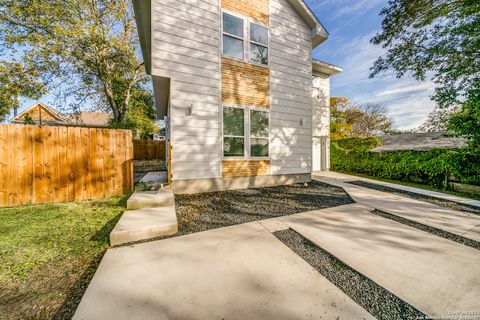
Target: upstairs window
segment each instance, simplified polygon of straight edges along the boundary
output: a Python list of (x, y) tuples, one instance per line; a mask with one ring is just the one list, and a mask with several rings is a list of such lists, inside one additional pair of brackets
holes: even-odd
[(244, 59), (244, 23), (243, 19), (231, 15), (224, 12), (223, 15), (223, 54), (229, 56), (240, 59)]
[(249, 61), (265, 65), (268, 65), (268, 29), (265, 27), (252, 22), (250, 24), (250, 46)]

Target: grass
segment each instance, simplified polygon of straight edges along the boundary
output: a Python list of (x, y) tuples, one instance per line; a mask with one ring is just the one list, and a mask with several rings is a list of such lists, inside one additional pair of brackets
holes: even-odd
[(476, 200), (480, 200), (480, 195), (476, 194), (460, 192), (451, 190), (446, 190), (442, 188), (438, 188), (428, 185), (411, 182), (400, 181), (381, 178), (368, 175), (359, 173), (345, 172), (337, 171), (340, 173), (348, 174), (349, 175), (361, 177), (370, 179), (375, 180), (402, 185), (427, 190), (439, 192)]
[(108, 239), (109, 234), (125, 209), (127, 196), (121, 196), (99, 201), (88, 201), (47, 205), (26, 206), (0, 209), (0, 319), (70, 319), (109, 244)]

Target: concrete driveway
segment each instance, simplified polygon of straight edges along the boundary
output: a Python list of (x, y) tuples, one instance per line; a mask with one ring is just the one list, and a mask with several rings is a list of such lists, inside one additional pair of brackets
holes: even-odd
[[(224, 228), (168, 239), (108, 250), (82, 300), (73, 319), (371, 319), (371, 315), (274, 236), (271, 232), (291, 228), (354, 269), (426, 315), (447, 317), (454, 312), (469, 312), (480, 316), (480, 250), (462, 244), (371, 213), (377, 207), (408, 219), (426, 223), (476, 241), (478, 233), (470, 232), (480, 226), (480, 216), (470, 215), (402, 197), (358, 187), (350, 189), (345, 188), (358, 203)], [(342, 181), (329, 179), (334, 183), (344, 186)]]

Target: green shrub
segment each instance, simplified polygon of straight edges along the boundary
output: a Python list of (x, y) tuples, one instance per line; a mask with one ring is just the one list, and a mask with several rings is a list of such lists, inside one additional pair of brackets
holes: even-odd
[(368, 141), (352, 138), (345, 142), (339, 140), (331, 142), (331, 164), (332, 170), (343, 172), (359, 173), (381, 178), (404, 181), (416, 181), (420, 179), (426, 183), (435, 186), (441, 186), (446, 176), (462, 183), (480, 185), (480, 149), (476, 148), (448, 149), (434, 149), (427, 151), (403, 151), (376, 153), (368, 151), (374, 143), (367, 148)]
[(363, 151), (367, 151), (372, 149), (380, 145), (381, 143), (379, 139), (375, 137), (370, 137), (368, 138), (349, 138), (337, 140), (333, 141), (338, 144), (338, 146), (344, 149), (348, 150)]

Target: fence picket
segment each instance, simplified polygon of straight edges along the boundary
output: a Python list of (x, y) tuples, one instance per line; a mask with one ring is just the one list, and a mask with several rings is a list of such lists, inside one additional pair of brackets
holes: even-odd
[(88, 199), (96, 199), (131, 191), (133, 186), (133, 177), (132, 166), (133, 154), (132, 135), (130, 131), (124, 130), (94, 129), (74, 127), (35, 126), (21, 125), (0, 125), (0, 207), (13, 206), (28, 204), (50, 203)]

